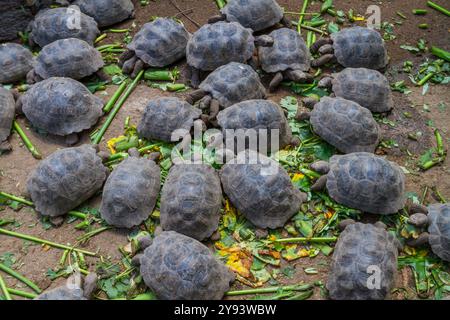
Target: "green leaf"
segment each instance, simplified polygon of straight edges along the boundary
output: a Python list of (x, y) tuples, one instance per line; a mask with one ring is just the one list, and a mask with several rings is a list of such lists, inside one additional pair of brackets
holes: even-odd
[(339, 30), (340, 30), (338, 25), (332, 22), (331, 21), (328, 25), (328, 31), (330, 34), (339, 32)]
[(118, 75), (122, 75), (122, 71), (120, 67), (118, 65), (114, 64), (111, 64), (103, 67), (103, 71), (107, 74), (111, 76)]
[(6, 252), (1, 255), (0, 256), (0, 262), (6, 266), (10, 268), (13, 266), (16, 261), (16, 258), (14, 257), (14, 253), (8, 252)]
[(321, 8), (320, 12), (323, 13), (325, 13), (327, 10), (332, 8), (333, 6), (333, 0), (325, 0), (322, 5)]

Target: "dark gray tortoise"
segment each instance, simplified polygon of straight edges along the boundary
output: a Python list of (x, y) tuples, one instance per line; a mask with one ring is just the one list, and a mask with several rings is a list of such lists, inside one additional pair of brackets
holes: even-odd
[(213, 23), (219, 21), (239, 22), (243, 26), (251, 29), (256, 32), (272, 27), (279, 23), (283, 24), (285, 27), (289, 28), (291, 24), (287, 18), (285, 18), (283, 9), (280, 6), (275, 0), (228, 0), (225, 7), (221, 9), (221, 15), (211, 17), (208, 21), (208, 23)]
[(144, 114), (139, 124), (137, 129), (140, 136), (150, 140), (161, 140), (167, 142), (179, 141), (183, 136), (172, 137), (176, 130), (187, 132), (189, 132), (194, 125), (194, 121), (200, 117), (201, 111), (184, 101), (174, 97), (168, 97), (151, 100), (144, 110)]
[(306, 195), (294, 187), (288, 174), (277, 162), (267, 157), (252, 150), (247, 150), (239, 153), (236, 158), (230, 161), (221, 168), (220, 175), (222, 185), (225, 193), (236, 208), (251, 222), (259, 228), (276, 228), (283, 227), (292, 216), (297, 213), (301, 205), (306, 199)]
[(83, 13), (94, 18), (98, 24), (99, 27), (104, 27), (116, 24), (130, 18), (134, 18), (134, 6), (132, 0), (94, 0), (96, 1), (88, 0), (77, 0), (72, 3), (78, 6)]
[[(252, 134), (258, 143), (258, 150), (262, 147), (269, 151), (276, 151), (285, 147), (290, 144), (295, 145), (299, 143), (298, 139), (293, 137), (290, 127), (283, 111), (276, 103), (268, 100), (248, 100), (236, 104), (220, 112), (217, 117), (218, 121), (218, 125), (222, 130), (223, 135), (226, 140), (231, 138), (227, 136), (227, 130), (233, 130), (235, 136), (234, 140), (247, 135), (251, 140)], [(276, 139), (278, 146), (272, 144), (272, 139)], [(250, 148), (256, 151), (252, 146), (246, 146), (246, 148)], [(241, 132), (235, 131), (241, 129), (245, 132)]]
[(93, 293), (97, 288), (97, 282), (98, 278), (97, 274), (93, 273), (89, 273), (82, 281), (82, 283), (77, 283), (77, 278), (74, 276), (69, 277), (66, 284), (44, 292), (37, 296), (34, 300), (87, 300), (91, 299)]
[(30, 44), (36, 44), (42, 47), (57, 40), (71, 38), (77, 38), (85, 41), (92, 45), (100, 32), (98, 28), (97, 24), (93, 18), (82, 13), (77, 6), (71, 6), (67, 8), (57, 8), (40, 11), (30, 25), (31, 30), (30, 37)]
[(19, 101), (22, 111), (34, 127), (52, 135), (60, 136), (64, 136), (67, 144), (71, 145), (78, 142), (78, 133), (91, 128), (98, 120), (102, 113), (103, 101), (94, 95), (81, 83), (73, 79), (67, 78), (52, 77), (34, 85), (23, 95)]
[(353, 101), (375, 113), (382, 113), (387, 112), (393, 109), (393, 100), (392, 93), (389, 82), (385, 76), (376, 70), (364, 68), (346, 68), (340, 72), (323, 78), (320, 80), (318, 86), (331, 89), (335, 96), (338, 97)]
[(130, 157), (125, 160), (116, 167), (108, 178), (103, 189), (102, 201), (100, 209), (100, 213), (103, 219), (110, 225), (121, 228), (130, 228), (139, 225), (147, 219), (154, 209), (158, 196), (160, 188), (160, 168), (154, 161), (159, 154), (152, 154), (152, 159), (138, 158), (139, 154), (135, 148), (130, 153)]
[(186, 48), (190, 35), (183, 25), (171, 18), (159, 18), (149, 23), (144, 24), (140, 31), (135, 35), (131, 43), (127, 46), (128, 50), (120, 58), (119, 66), (121, 66), (124, 73), (131, 74), (132, 79), (143, 69), (147, 67), (165, 67), (172, 64), (186, 56)]
[(329, 164), (323, 161), (317, 162), (311, 165), (312, 169), (324, 175), (311, 187), (314, 192), (326, 188), (331, 198), (343, 205), (369, 213), (385, 215), (396, 213), (403, 208), (406, 202), (405, 191), (405, 176), (401, 168), (396, 164), (370, 153), (362, 152), (358, 152), (345, 155), (336, 155), (331, 158)]
[(199, 100), (199, 106), (202, 110), (210, 108), (209, 122), (214, 119), (221, 108), (227, 108), (242, 101), (257, 99), (262, 99), (266, 98), (266, 90), (261, 82), (258, 74), (248, 65), (235, 62), (231, 62), (218, 68), (207, 76), (205, 80), (200, 83), (199, 89), (192, 92), (186, 97), (186, 101), (193, 104)]
[(163, 230), (177, 232), (201, 241), (211, 236), (218, 228), (220, 216), (220, 210), (222, 206), (222, 191), (219, 177), (215, 169), (207, 164), (177, 164), (171, 168), (167, 178), (162, 189), (160, 212), (161, 212), (160, 219)]
[(235, 276), (225, 265), (216, 258), (208, 248), (200, 242), (194, 239), (173, 231), (165, 231), (154, 238), (153, 242), (150, 246), (146, 248), (140, 260), (140, 271), (145, 283), (156, 295), (159, 299), (168, 300), (219, 300), (230, 287), (230, 283), (234, 281)]
[(8, 138), (10, 134), (15, 114), (15, 100), (14, 96), (12, 92), (0, 86), (0, 154), (6, 151), (11, 150), (11, 146), (8, 141)]
[(355, 223), (347, 226), (341, 234), (335, 247), (332, 259), (331, 268), (326, 286), (329, 292), (330, 298), (334, 300), (381, 300), (385, 299), (393, 287), (397, 270), (397, 260), (399, 243), (393, 234), (389, 233), (379, 224), (375, 225), (359, 223)]
[(424, 232), (417, 237), (419, 238), (407, 243), (411, 246), (419, 246), (428, 243), (431, 247), (433, 253), (443, 260), (450, 262), (450, 203), (443, 204), (433, 204), (422, 210), (415, 210), (419, 212), (413, 212), (409, 219), (409, 223), (413, 224), (419, 227), (426, 227), (428, 224), (428, 232)]
[[(34, 69), (29, 72), (27, 76), (27, 82), (30, 84), (52, 77), (66, 77), (78, 80), (91, 75), (99, 71), (105, 65), (100, 52), (85, 41), (75, 38), (69, 38), (55, 41), (43, 47), (37, 58)], [(99, 72), (101, 77), (105, 77)]]
[(4, 43), (0, 45), (0, 84), (15, 83), (24, 79), (26, 75), (33, 67), (34, 60), (33, 55), (30, 50), (18, 44), (14, 43)]
[(269, 86), (270, 91), (274, 91), (280, 84), (285, 79), (301, 83), (313, 81), (313, 77), (307, 73), (310, 68), (310, 62), (311, 56), (304, 40), (296, 31), (287, 28), (283, 28), (272, 31), (269, 35), (273, 38), (274, 42), (272, 47), (258, 47), (259, 60), (261, 64), (261, 68), (268, 73), (275, 74)]
[(102, 158), (97, 153), (97, 149), (91, 145), (81, 145), (83, 146), (63, 149), (56, 151), (43, 160), (32, 173), (27, 182), (27, 190), (30, 195), (35, 207), (36, 211), (45, 216), (55, 217), (63, 215), (81, 204), (95, 194), (102, 186), (109, 172), (102, 162)]
[(203, 26), (193, 34), (187, 45), (186, 54), (190, 72), (191, 86), (195, 88), (199, 86), (201, 80), (200, 71), (212, 71), (223, 65), (233, 62), (246, 63), (253, 59), (253, 54), (255, 50), (255, 44), (263, 46), (269, 46), (273, 44), (273, 39), (266, 35), (261, 36), (254, 38), (251, 29), (246, 28), (235, 22), (219, 22), (212, 24), (207, 24)]
[(380, 129), (371, 112), (367, 109), (352, 101), (338, 98), (323, 97), (314, 107), (312, 113), (301, 113), (296, 116), (298, 120), (309, 118), (314, 132), (343, 153), (362, 152), (374, 152), (380, 140)]
[(32, 13), (27, 3), (23, 0), (0, 0), (0, 19), (1, 23), (0, 32), (0, 42), (10, 41), (18, 38), (18, 33), (25, 31), (29, 23), (33, 18)]
[(384, 41), (379, 32), (372, 29), (361, 27), (346, 28), (336, 33), (332, 33), (330, 38), (324, 38), (320, 39), (311, 46), (311, 52), (315, 53), (318, 51), (322, 56), (311, 62), (312, 67), (319, 67), (329, 62), (336, 61), (344, 67), (377, 69), (383, 69), (388, 63), (388, 56)]

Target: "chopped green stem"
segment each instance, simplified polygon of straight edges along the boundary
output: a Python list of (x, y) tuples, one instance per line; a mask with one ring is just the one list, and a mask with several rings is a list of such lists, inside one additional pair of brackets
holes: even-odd
[(33, 293), (26, 292), (19, 290), (11, 288), (7, 288), (8, 292), (11, 294), (22, 297), (30, 299), (33, 299), (37, 297), (37, 295)]
[(167, 70), (149, 70), (144, 73), (144, 77), (146, 80), (157, 81), (173, 81), (175, 80), (171, 71)]
[(398, 11), (395, 13), (402, 18), (404, 19), (408, 19), (407, 18), (402, 12)]
[[(319, 33), (323, 35), (327, 35), (328, 33), (324, 31), (307, 25), (303, 24), (302, 23), (301, 27), (307, 30), (312, 31)], [(297, 26), (298, 28), (298, 23), (294, 21), (292, 21), (292, 24)]]
[(8, 290), (6, 284), (3, 279), (1, 275), (0, 276), (0, 289), (3, 293), (6, 300), (12, 300), (12, 299)]
[(97, 256), (97, 254), (95, 253), (65, 245), (53, 242), (35, 237), (28, 235), (16, 232), (11, 231), (1, 228), (0, 229), (0, 234), (11, 236), (22, 239), (50, 246), (55, 248), (73, 251), (81, 252), (89, 256)]
[(13, 124), (14, 130), (18, 133), (28, 150), (30, 151), (34, 158), (39, 159), (43, 158), (39, 152), (26, 135), (22, 128), (20, 127), (19, 123), (15, 120), (14, 119)]
[(94, 44), (95, 44), (103, 40), (107, 37), (107, 34), (105, 33), (96, 38)]
[(65, 250), (62, 255), (59, 262), (59, 266), (63, 267), (65, 264), (67, 259), (68, 253), (69, 255), (69, 250)]
[(326, 10), (327, 13), (334, 17), (338, 16), (337, 15), (337, 12), (334, 10), (330, 8)]
[(302, 10), (301, 8), (300, 14), (297, 25), (297, 30), (300, 35), (301, 33), (301, 29), (304, 18), (304, 14), (306, 11), (308, 4), (308, 0), (304, 0), (303, 3)]
[(101, 51), (102, 54), (107, 53), (122, 53), (126, 51), (125, 49), (121, 48), (109, 48)]
[(447, 51), (443, 49), (433, 46), (431, 49), (431, 53), (436, 56), (449, 62), (450, 62), (450, 52)]
[(140, 294), (130, 299), (122, 298), (118, 298), (112, 300), (154, 300), (156, 299), (155, 295), (151, 292), (145, 292), (147, 293)]
[(445, 203), (447, 203), (447, 201), (442, 195), (436, 187), (432, 187), (432, 189), (435, 194), (439, 199), (440, 202), (444, 204)]
[(435, 74), (434, 72), (431, 72), (428, 74), (417, 83), (418, 86), (422, 86), (432, 78)]
[(448, 16), (450, 16), (450, 11), (442, 7), (431, 1), (429, 1), (428, 0), (427, 5), (430, 7)]
[(335, 242), (337, 241), (337, 237), (314, 237), (310, 238), (304, 237), (298, 237), (294, 238), (289, 238), (279, 239), (273, 240), (273, 242), (278, 243), (302, 243), (306, 242), (315, 243), (322, 243)]
[(424, 9), (414, 9), (412, 10), (413, 14), (418, 15), (423, 15), (427, 14), (428, 11)]
[(101, 52), (108, 49), (114, 48), (119, 49), (117, 48), (122, 48), (122, 45), (117, 43), (115, 44), (107, 44), (100, 46), (96, 47), (97, 50)]
[(271, 287), (252, 289), (239, 290), (233, 291), (229, 291), (225, 293), (225, 296), (230, 296), (247, 295), (256, 294), (273, 293), (281, 291), (303, 291), (311, 289), (313, 287), (309, 284), (303, 284), (301, 285), (293, 285), (283, 286)]
[(131, 31), (128, 29), (110, 29), (105, 32), (116, 33), (125, 33)]
[(427, 29), (428, 28), (428, 24), (424, 23), (423, 24), (419, 24), (418, 27), (421, 29)]
[(304, 25), (312, 27), (318, 27), (323, 25), (327, 23), (327, 21), (325, 20), (319, 20), (317, 21), (312, 22), (310, 21), (305, 21)]
[(1, 263), (0, 264), (0, 270), (12, 276), (25, 284), (38, 294), (42, 292), (42, 290), (34, 283), (33, 282), (14, 270), (5, 265)]
[(226, 1), (224, 0), (215, 0), (216, 3), (219, 9), (221, 9), (226, 5)]
[(177, 83), (173, 84), (168, 84), (167, 86), (167, 90), (170, 92), (175, 92), (177, 91), (186, 89), (186, 86), (182, 83)]
[(111, 229), (113, 228), (108, 226), (106, 227), (102, 227), (89, 232), (77, 238), (77, 241), (84, 242), (97, 235), (107, 230)]
[(105, 113), (108, 113), (113, 107), (117, 101), (124, 91), (127, 85), (127, 81), (123, 81), (120, 85), (119, 87), (107, 103), (104, 107), (103, 110)]
[(287, 298), (286, 300), (305, 300), (312, 296), (313, 294), (313, 290), (309, 290), (309, 291), (304, 292)]
[(93, 144), (99, 144), (103, 136), (110, 125), (114, 119), (116, 115), (127, 99), (133, 91), (142, 77), (144, 73), (144, 70), (141, 70), (134, 80), (127, 88), (125, 92), (120, 98), (119, 100), (109, 114), (107, 119), (99, 131), (95, 136), (93, 140)]
[(445, 156), (445, 151), (443, 141), (443, 139), (438, 129), (437, 128), (434, 132), (436, 140), (437, 146), (437, 152), (440, 157)]

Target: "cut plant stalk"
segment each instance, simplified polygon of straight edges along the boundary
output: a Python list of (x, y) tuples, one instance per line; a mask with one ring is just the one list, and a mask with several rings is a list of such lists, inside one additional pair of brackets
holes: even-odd
[(173, 69), (175, 70), (148, 70), (144, 73), (144, 77), (146, 80), (155, 81), (174, 81), (178, 79), (180, 73), (179, 73), (178, 69)]
[(95, 44), (103, 40), (107, 37), (107, 34), (105, 33), (101, 35), (95, 39), (94, 44)]
[(312, 290), (301, 293), (287, 298), (286, 300), (305, 300), (309, 298), (313, 295), (313, 290)]
[(6, 300), (12, 300), (12, 297), (11, 297), (6, 285), (6, 284), (3, 279), (1, 275), (0, 276), (0, 289), (3, 293), (4, 296)]
[(186, 89), (186, 86), (184, 84), (180, 83), (175, 83), (173, 84), (168, 84), (167, 86), (167, 90), (170, 92), (174, 92), (184, 90)]
[(110, 226), (106, 227), (102, 227), (89, 232), (77, 238), (77, 241), (81, 243), (84, 243), (91, 239), (93, 237), (107, 230), (112, 229), (112, 227), (108, 227)]
[(402, 18), (404, 19), (408, 19), (407, 18), (402, 12), (398, 11), (395, 13)]
[(110, 29), (105, 32), (116, 33), (125, 33), (130, 31), (130, 29)]
[(431, 49), (431, 53), (436, 56), (449, 62), (450, 62), (450, 52), (447, 51), (443, 49), (433, 46)]
[(219, 9), (222, 9), (226, 4), (226, 0), (215, 0), (216, 3)]
[(50, 246), (56, 248), (65, 250), (81, 252), (86, 255), (91, 256), (97, 256), (97, 253), (92, 252), (76, 248), (70, 246), (57, 243), (43, 239), (42, 239), (28, 235), (0, 228), (0, 234), (2, 234), (22, 239), (41, 244)]
[(296, 238), (291, 238), (277, 239), (272, 241), (272, 242), (277, 243), (306, 243), (304, 242), (313, 243), (324, 243), (335, 242), (337, 241), (337, 237), (314, 237), (310, 238), (304, 237), (294, 237)]
[(421, 79), (417, 84), (418, 86), (422, 86), (430, 80), (435, 74), (434, 72), (430, 72), (430, 73), (424, 76), (425, 77)]
[(304, 15), (306, 11), (308, 4), (308, 0), (304, 0), (303, 3), (302, 10), (301, 8), (300, 14), (297, 25), (297, 31), (300, 35), (301, 33), (301, 29), (304, 18)]
[(424, 9), (414, 9), (412, 10), (413, 14), (418, 15), (423, 15), (427, 14), (428, 11)]
[(418, 27), (421, 29), (428, 29), (428, 24), (424, 23), (423, 24), (419, 24)]
[(43, 158), (39, 152), (26, 135), (22, 128), (21, 128), (19, 124), (15, 119), (13, 122), (13, 126), (14, 130), (18, 133), (28, 150), (30, 151), (34, 158), (39, 159)]
[(248, 295), (256, 294), (273, 293), (287, 291), (304, 291), (312, 289), (312, 285), (308, 284), (302, 284), (300, 285), (293, 285), (283, 286), (271, 287), (252, 289), (229, 291), (225, 293), (225, 296), (229, 296)]
[(0, 264), (0, 270), (6, 273), (22, 282), (32, 289), (34, 291), (39, 294), (43, 291), (34, 283), (33, 282), (14, 270), (5, 265), (1, 263)]
[(113, 107), (117, 101), (124, 91), (127, 85), (127, 81), (123, 81), (110, 99), (104, 107), (103, 110), (106, 113), (108, 113)]
[(11, 288), (7, 288), (8, 292), (13, 295), (22, 297), (30, 299), (33, 299), (37, 297), (37, 294), (27, 292)]
[(103, 136), (110, 125), (114, 119), (116, 115), (127, 99), (131, 94), (136, 87), (138, 83), (141, 79), (144, 73), (144, 69), (143, 71), (142, 69), (133, 81), (127, 88), (125, 92), (120, 98), (114, 107), (109, 114), (108, 117), (103, 125), (99, 131), (94, 137), (92, 141), (93, 144), (99, 144)]
[(448, 16), (450, 16), (450, 11), (442, 7), (431, 1), (429, 1), (428, 0), (427, 5), (430, 7)]

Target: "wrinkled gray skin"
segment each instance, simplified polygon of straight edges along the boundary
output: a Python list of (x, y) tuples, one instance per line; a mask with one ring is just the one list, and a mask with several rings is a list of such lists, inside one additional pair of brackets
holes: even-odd
[(143, 158), (129, 157), (117, 166), (108, 178), (104, 186), (100, 211), (102, 218), (110, 225), (121, 228), (130, 228), (139, 225), (148, 218), (154, 209), (160, 188), (160, 168), (154, 161)]
[[(42, 47), (57, 40), (71, 38), (77, 38), (83, 40), (92, 45), (100, 32), (94, 19), (80, 12), (78, 6), (71, 6), (67, 8), (58, 8), (39, 11), (30, 25), (31, 30), (30, 37), (32, 44), (36, 44)], [(80, 28), (75, 28), (73, 25), (74, 21), (73, 17), (79, 14)]]
[[(217, 117), (219, 126), (222, 130), (225, 139), (233, 139), (226, 135), (226, 130), (231, 129), (235, 130), (242, 129), (254, 129), (247, 132), (249, 137), (256, 133), (255, 139), (261, 134), (265, 137), (259, 141), (258, 147), (262, 147), (259, 144), (268, 149), (265, 151), (270, 151), (272, 147), (276, 150), (281, 149), (290, 144), (294, 143), (292, 133), (283, 111), (276, 103), (268, 100), (248, 100), (236, 104), (219, 112)], [(278, 137), (274, 136), (278, 141), (278, 147), (272, 144), (272, 130), (278, 130)], [(244, 134), (236, 133), (237, 138), (244, 136)], [(265, 134), (259, 130), (267, 130), (267, 133)], [(246, 146), (247, 149), (252, 146)]]
[(68, 38), (55, 41), (43, 47), (37, 58), (34, 70), (30, 71), (27, 76), (27, 82), (32, 83), (52, 77), (66, 77), (78, 80), (91, 75), (103, 67), (104, 63), (100, 52), (83, 40), (75, 38)]
[(169, 174), (162, 189), (160, 210), (161, 214), (160, 219), (163, 230), (177, 232), (201, 241), (211, 236), (218, 227), (220, 216), (220, 210), (222, 206), (222, 190), (219, 177), (214, 168), (207, 164), (177, 164), (170, 169)]
[[(161, 140), (167, 142), (171, 142), (172, 135), (175, 130), (180, 129), (189, 132), (194, 124), (194, 120), (199, 118), (202, 112), (188, 103), (177, 98), (171, 97), (167, 98), (160, 98), (150, 101), (144, 111), (144, 114), (139, 124), (137, 129), (140, 136), (150, 140)], [(173, 141), (177, 141), (183, 137), (178, 137)]]
[(130, 18), (134, 17), (134, 6), (131, 0), (77, 0), (72, 3), (78, 6), (82, 12), (94, 18), (98, 24), (99, 27), (103, 27), (110, 26)]
[(22, 104), (22, 111), (33, 126), (53, 135), (66, 136), (81, 132), (90, 128), (97, 122), (102, 113), (103, 101), (99, 98), (90, 93), (88, 89), (81, 83), (73, 79), (53, 77), (42, 81), (32, 86), (22, 97), (20, 101)]
[(72, 210), (94, 195), (102, 186), (109, 172), (107, 168), (102, 164), (102, 159), (97, 155), (96, 150), (92, 145), (83, 145), (79, 147), (66, 148), (56, 151), (40, 162), (36, 169), (32, 172), (27, 182), (27, 188), (37, 212), (45, 216), (55, 217), (63, 215)]
[(259, 228), (270, 228), (272, 229), (282, 227), (299, 210), (300, 206), (306, 199), (306, 195), (294, 187), (288, 174), (277, 162), (253, 151), (249, 150), (240, 152), (237, 156), (237, 159), (230, 161), (221, 168), (220, 175), (222, 185), (225, 193), (236, 208), (251, 222)]
[(25, 5), (23, 0), (0, 0), (0, 42), (6, 41), (10, 41), (18, 38), (18, 32), (24, 32), (27, 26), (33, 18), (32, 13), (29, 7)]
[(379, 126), (368, 109), (362, 107), (355, 102), (339, 98), (334, 98), (324, 97), (315, 105), (310, 117), (310, 121), (313, 128), (314, 132), (343, 153), (362, 152), (374, 152), (379, 142), (380, 137)]
[(198, 241), (173, 231), (165, 231), (154, 238), (153, 242), (150, 246), (146, 248), (140, 260), (140, 272), (146, 285), (156, 294), (159, 299), (168, 300), (218, 300), (222, 298), (225, 292), (229, 290), (231, 282), (233, 282), (235, 277), (233, 273), (221, 262), (217, 259), (207, 247)]
[(89, 300), (97, 287), (97, 283), (98, 276), (94, 273), (89, 273), (85, 278), (82, 285), (76, 283), (74, 275), (68, 279), (66, 284), (44, 292), (38, 296), (33, 300)]
[(28, 72), (33, 68), (34, 60), (33, 55), (30, 50), (18, 44), (14, 43), (5, 43), (0, 45), (0, 83), (5, 84), (14, 83), (23, 80)]
[(428, 229), (429, 235), (429, 242), (433, 252), (442, 259), (446, 261), (450, 262), (450, 202), (445, 204), (435, 204), (428, 207), (429, 212), (428, 216), (429, 220), (429, 225)]
[(11, 146), (7, 140), (10, 134), (15, 113), (15, 100), (13, 94), (8, 90), (0, 87), (0, 154), (5, 151), (11, 150)]
[(394, 105), (391, 88), (389, 82), (385, 76), (378, 71), (364, 68), (347, 68), (339, 72), (334, 74), (330, 77), (325, 77), (319, 82), (319, 86), (324, 87), (330, 87), (335, 95), (342, 98), (353, 101), (375, 113), (382, 113), (387, 112), (393, 109)]
[[(397, 272), (398, 241), (393, 235), (382, 228), (369, 224), (355, 223), (347, 226), (340, 236), (333, 253), (331, 268), (326, 286), (329, 291), (330, 298), (334, 300), (384, 300), (390, 292), (394, 285), (394, 278)], [(372, 289), (367, 286), (374, 283), (368, 278), (374, 275), (374, 267), (378, 268), (380, 277), (380, 289), (374, 288)]]

